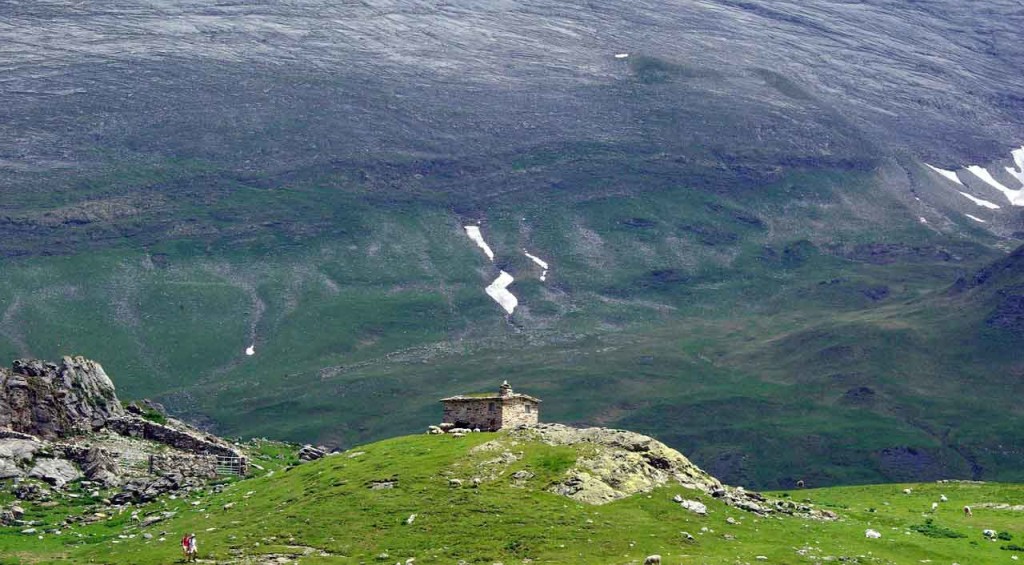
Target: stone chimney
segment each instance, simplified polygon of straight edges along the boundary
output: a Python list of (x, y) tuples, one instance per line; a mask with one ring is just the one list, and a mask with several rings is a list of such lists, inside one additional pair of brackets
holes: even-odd
[(512, 396), (513, 392), (511, 385), (505, 380), (500, 387), (499, 394), (500, 398), (507, 398)]

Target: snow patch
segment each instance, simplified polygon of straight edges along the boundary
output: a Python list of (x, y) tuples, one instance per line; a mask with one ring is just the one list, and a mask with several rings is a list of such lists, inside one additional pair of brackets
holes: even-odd
[(1011, 205), (1016, 206), (1024, 206), (1024, 189), (1016, 190), (1012, 190), (993, 178), (991, 174), (983, 167), (979, 166), (970, 166), (966, 168), (980, 179), (1001, 192), (1007, 197)]
[(467, 234), (483, 251), (488, 258), (492, 261), (494, 260), (494, 253), (484, 240), (479, 226), (463, 226)]
[(500, 271), (498, 278), (493, 281), (484, 291), (493, 299), (510, 315), (511, 315), (518, 304), (517, 298), (508, 291), (507, 287), (513, 283), (514, 279), (511, 275), (504, 271)]
[(1014, 177), (1024, 186), (1024, 145), (1020, 148), (1012, 151), (1012, 156), (1016, 167), (1007, 167), (1005, 168), (1008, 173)]
[(544, 282), (549, 269), (549, 264), (541, 259), (531, 254), (525, 249), (523, 251), (524, 255), (532, 260), (536, 264), (542, 268), (542, 273), (540, 277), (540, 281)]
[(987, 223), (986, 221), (970, 214), (965, 214), (966, 216), (967, 217), (971, 219), (980, 223)]
[(255, 344), (251, 345), (245, 349), (245, 355), (249, 356), (253, 356), (255, 353)]
[(624, 59), (629, 57), (629, 54), (627, 53), (619, 53), (614, 55), (614, 57), (617, 59)]
[(963, 185), (963, 183), (958, 177), (955, 171), (947, 170), (942, 169), (929, 164), (925, 163), (925, 165), (937, 173), (950, 180), (958, 184)]
[(981, 199), (962, 191), (957, 191), (962, 195), (978, 205), (990, 209), (1000, 209), (1000, 206), (991, 202)]
[(923, 217), (919, 217), (919, 219), (920, 223), (924, 224), (928, 224), (928, 221)]

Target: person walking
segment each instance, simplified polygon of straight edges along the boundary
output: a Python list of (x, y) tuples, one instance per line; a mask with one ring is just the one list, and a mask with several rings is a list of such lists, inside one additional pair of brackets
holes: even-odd
[(198, 553), (197, 546), (197, 542), (196, 538), (195, 533), (191, 533), (188, 537), (187, 556), (187, 561), (196, 562)]
[(183, 562), (187, 562), (189, 557), (189, 541), (190, 535), (186, 533), (181, 540), (181, 549), (183, 556)]

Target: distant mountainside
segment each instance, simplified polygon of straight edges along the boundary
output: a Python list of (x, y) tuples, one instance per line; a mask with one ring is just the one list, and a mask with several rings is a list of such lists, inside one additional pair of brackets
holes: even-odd
[(545, 400), (545, 418), (582, 424), (627, 426), (663, 439), (727, 482), (789, 488), (801, 477), (823, 484), (950, 477), (1020, 479), (1024, 461), (1019, 391), (1020, 293), (1011, 277), (975, 275), (1016, 260), (1024, 232), (1024, 55), (1019, 39), (1024, 17), (1018, 2), (785, 2), (714, 0), (691, 2), (384, 2), (266, 2), (252, 5), (118, 0), (100, 5), (47, 2), (0, 5), (0, 270), (0, 358), (82, 355), (102, 359), (126, 395), (155, 398), (209, 430), (348, 446), (421, 428), (444, 396), (492, 388), (506, 378)]

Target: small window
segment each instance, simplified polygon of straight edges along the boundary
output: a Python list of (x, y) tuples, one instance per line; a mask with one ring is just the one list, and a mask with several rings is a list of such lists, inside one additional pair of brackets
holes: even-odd
[(488, 411), (491, 412), (495, 412), (496, 410), (496, 406), (494, 402), (490, 402), (488, 405)]
[(527, 413), (531, 413), (532, 411), (532, 407), (530, 404), (526, 404), (525, 407), (525, 412)]

